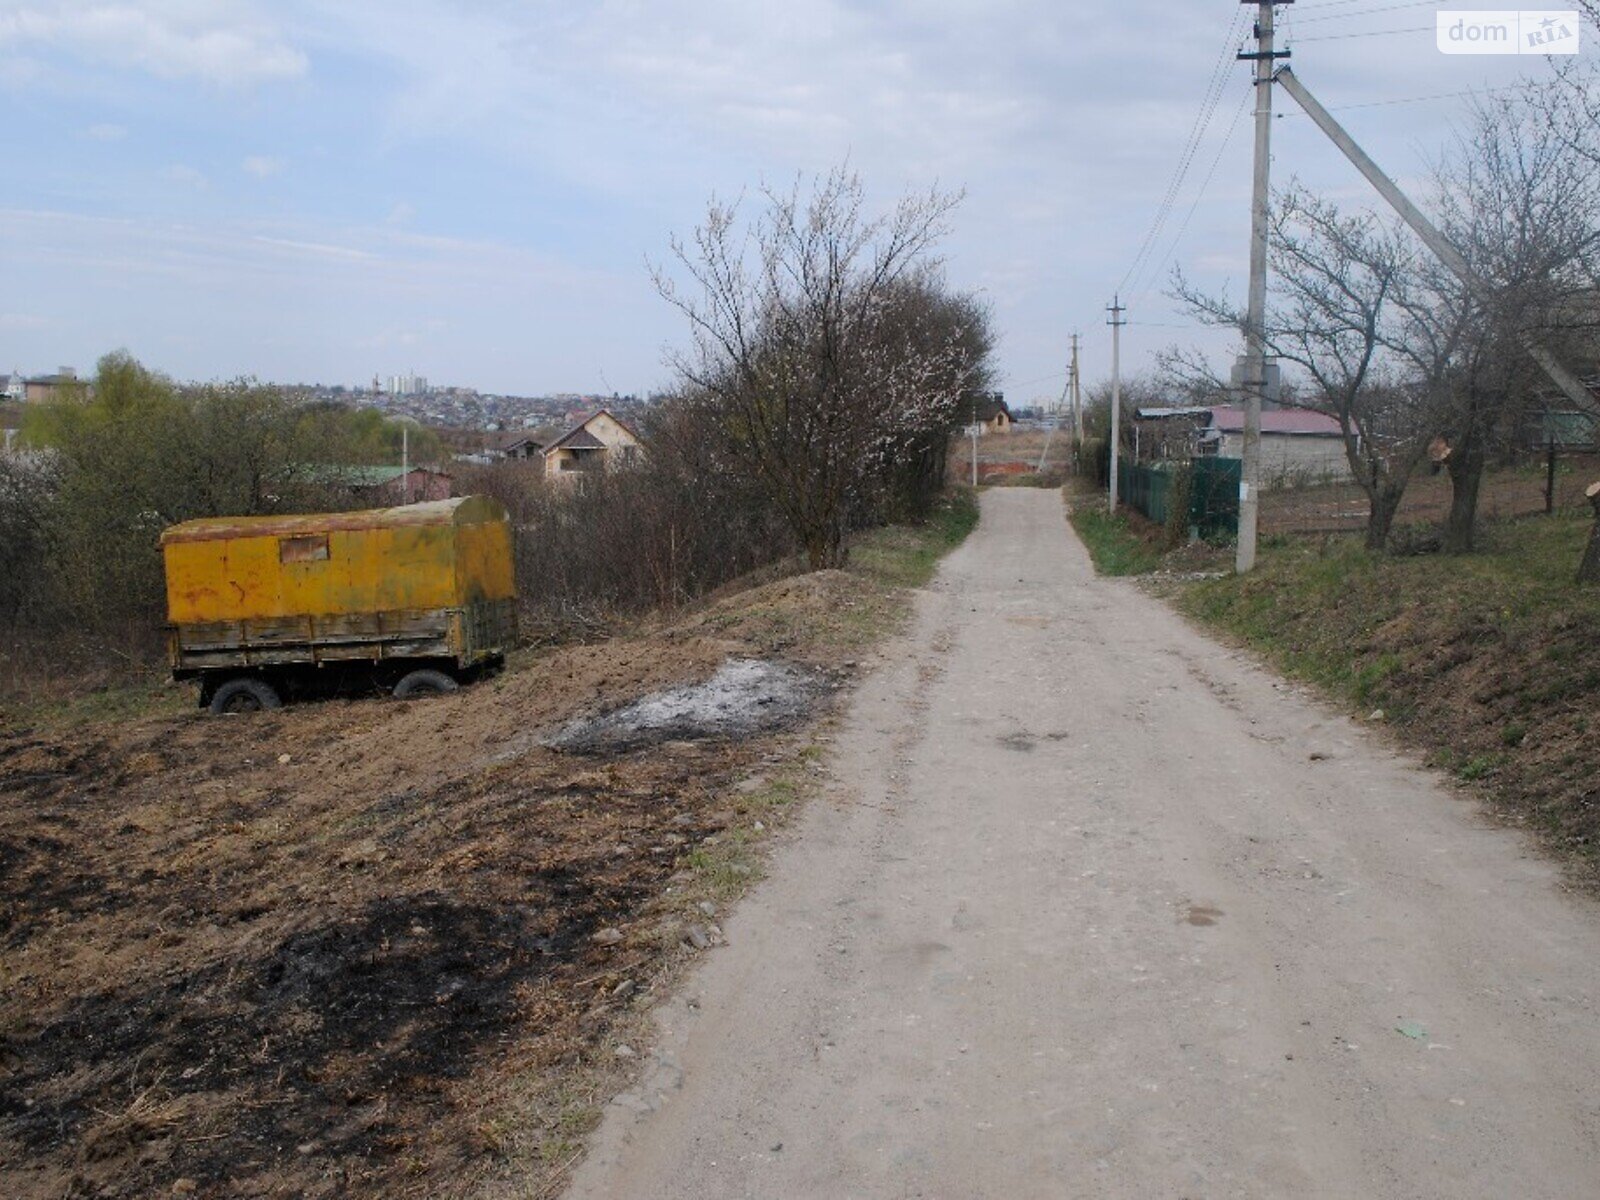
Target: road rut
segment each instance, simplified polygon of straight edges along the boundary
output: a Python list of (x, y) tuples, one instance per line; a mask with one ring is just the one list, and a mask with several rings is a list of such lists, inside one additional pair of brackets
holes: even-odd
[(1563, 893), (1556, 868), (1373, 735), (1196, 631), (1128, 583), (1096, 578), (1053, 493), (1016, 488), (985, 493), (981, 526), (919, 598), (915, 626), (855, 696), (836, 741), (831, 797), (811, 804), (762, 885), (726, 926), (731, 945), (715, 951), (659, 1015), (660, 1038), (638, 1085), (612, 1104), (569, 1194), (589, 1198), (874, 1197), (1572, 1197), (1600, 1195), (1600, 907)]

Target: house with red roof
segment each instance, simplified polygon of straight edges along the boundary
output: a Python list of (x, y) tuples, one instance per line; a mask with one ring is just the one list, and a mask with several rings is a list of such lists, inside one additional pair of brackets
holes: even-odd
[[(1261, 473), (1263, 487), (1269, 488), (1277, 484), (1348, 478), (1350, 474), (1340, 422), (1326, 414), (1303, 409), (1265, 409), (1261, 415)], [(1243, 456), (1244, 409), (1238, 405), (1211, 406), (1209, 426), (1202, 432), (1202, 452), (1227, 457)]]

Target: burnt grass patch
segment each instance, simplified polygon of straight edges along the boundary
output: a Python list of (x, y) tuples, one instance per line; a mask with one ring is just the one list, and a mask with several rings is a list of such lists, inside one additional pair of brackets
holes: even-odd
[[(653, 902), (701, 841), (722, 832), (728, 819), (716, 796), (761, 751), (756, 743), (654, 749), (579, 760), (535, 746), (507, 758), (493, 738), (449, 776), (364, 792), (321, 770), (290, 787), (276, 756), (250, 747), (260, 766), (217, 783), (207, 755), (191, 753), (183, 770), (125, 767), (108, 775), (100, 753), (4, 796), (0, 808), (0, 941), (8, 987), (0, 999), (0, 1195), (19, 1198), (166, 1195), (181, 1180), (200, 1196), (429, 1195), (458, 1190), (493, 1167), (496, 1150), (478, 1135), (484, 1098), (508, 1069), (557, 1068), (590, 1052), (621, 1008), (603, 989), (659, 952), (645, 928)], [(260, 738), (241, 721), (224, 727), (226, 738)], [(626, 943), (592, 938), (603, 927), (625, 930)], [(212, 753), (239, 753), (226, 739)]]
[[(578, 904), (569, 891), (558, 922), (548, 923), (533, 906), (502, 908), (458, 904), (434, 893), (377, 900), (357, 913), (299, 930), (251, 961), (219, 962), (138, 988), (112, 990), (83, 998), (37, 1028), (12, 1034), (5, 1055), (9, 1077), (0, 1113), (27, 1152), (46, 1155), (72, 1148), (77, 1168), (72, 1186), (85, 1194), (137, 1194), (179, 1176), (219, 1186), (317, 1154), (349, 1165), (410, 1144), (410, 1125), (439, 1103), (446, 1083), (471, 1073), (480, 1052), (504, 1038), (514, 1025), (520, 988), (581, 957), (597, 917), (617, 906), (603, 891)], [(191, 1099), (226, 1095), (233, 1119), (198, 1137), (183, 1138), (167, 1120), (141, 1118), (135, 1100), (153, 1089), (161, 1094), (157, 1112), (184, 1111)], [(116, 1186), (94, 1181), (94, 1165), (120, 1159)], [(95, 1120), (120, 1104), (127, 1120)]]
[(69, 844), (60, 837), (41, 832), (30, 832), (14, 838), (0, 839), (0, 878), (7, 881), (0, 903), (0, 945), (11, 946), (21, 944), (30, 929), (48, 913), (82, 911), (106, 902), (105, 880), (91, 873), (61, 873), (57, 865)]

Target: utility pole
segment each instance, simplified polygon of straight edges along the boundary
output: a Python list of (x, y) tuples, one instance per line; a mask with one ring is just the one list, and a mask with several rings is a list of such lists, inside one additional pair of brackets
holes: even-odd
[(408, 440), (409, 428), (402, 420), (402, 488), (403, 504), (409, 505), (410, 501), (409, 464), (409, 444)]
[[(1077, 333), (1072, 336), (1073, 350), (1073, 361), (1069, 368), (1061, 396), (1051, 401), (1047, 438), (1036, 471), (1041, 474), (1046, 468), (1048, 452), (1062, 417), (1062, 403), (1066, 401), (1075, 428), (1076, 422), (1076, 401), (1073, 392), (1076, 357)], [(1068, 470), (1074, 470), (1077, 456), (1077, 441), (1075, 436), (1069, 439)]]
[(1037, 474), (1042, 474), (1046, 467), (1049, 452), (1059, 419), (1059, 400), (1053, 403), (1053, 414), (1047, 419), (1047, 436), (1035, 469)]
[(1075, 447), (1083, 441), (1083, 420), (1079, 388), (1079, 334), (1075, 331), (1071, 336), (1072, 354), (1070, 372), (1071, 404)]
[(1113, 305), (1108, 308), (1111, 316), (1108, 322), (1112, 328), (1112, 387), (1110, 425), (1110, 446), (1108, 500), (1109, 511), (1114, 514), (1117, 506), (1120, 453), (1120, 328), (1126, 323), (1120, 315), (1126, 310), (1120, 304), (1120, 296), (1114, 296)]
[(968, 428), (971, 444), (971, 486), (976, 489), (979, 481), (978, 462), (978, 449), (979, 425), (977, 415), (977, 401), (974, 399), (971, 412), (971, 421)]
[(1256, 52), (1239, 51), (1238, 59), (1254, 61), (1256, 94), (1250, 262), (1244, 372), (1245, 410), (1236, 565), (1237, 573), (1246, 573), (1254, 567), (1256, 561), (1260, 467), (1261, 409), (1266, 380), (1265, 320), (1273, 66), (1274, 59), (1288, 56), (1288, 51), (1274, 50), (1274, 2), (1263, 0), (1257, 4), (1258, 14), (1254, 31), (1257, 42)]

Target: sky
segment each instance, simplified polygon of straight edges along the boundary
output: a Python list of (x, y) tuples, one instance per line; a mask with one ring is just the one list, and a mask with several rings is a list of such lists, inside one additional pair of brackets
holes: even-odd
[[(179, 378), (355, 384), (404, 371), (493, 393), (648, 392), (671, 383), (665, 352), (689, 340), (683, 318), (656, 294), (649, 268), (670, 263), (670, 237), (691, 234), (712, 196), (755, 205), (763, 182), (781, 187), (848, 162), (881, 212), (909, 190), (964, 191), (942, 251), (950, 285), (982, 294), (993, 310), (1000, 386), (1015, 405), (1059, 397), (1072, 331), (1080, 332), (1085, 382), (1110, 374), (1105, 306), (1117, 292), (1128, 307), (1122, 369), (1137, 374), (1173, 343), (1232, 357), (1229, 336), (1193, 328), (1166, 294), (1174, 264), (1200, 286), (1242, 294), (1247, 266), (1251, 140), (1249, 65), (1232, 60), (1256, 10), (1231, 0), (867, 0), (562, 0), (144, 0), (0, 0), (0, 371), (91, 370), (98, 356), (119, 348)], [(1401, 184), (1425, 193), (1432, 165), (1465, 126), (1472, 97), (1551, 70), (1544, 57), (1441, 55), (1435, 44), (1435, 11), (1497, 7), (1471, 0), (1305, 0), (1279, 9), (1296, 73)], [(1363, 181), (1280, 90), (1271, 170), (1355, 207), (1373, 203)], [(1148, 237), (1197, 124), (1204, 130), (1156, 238)]]

